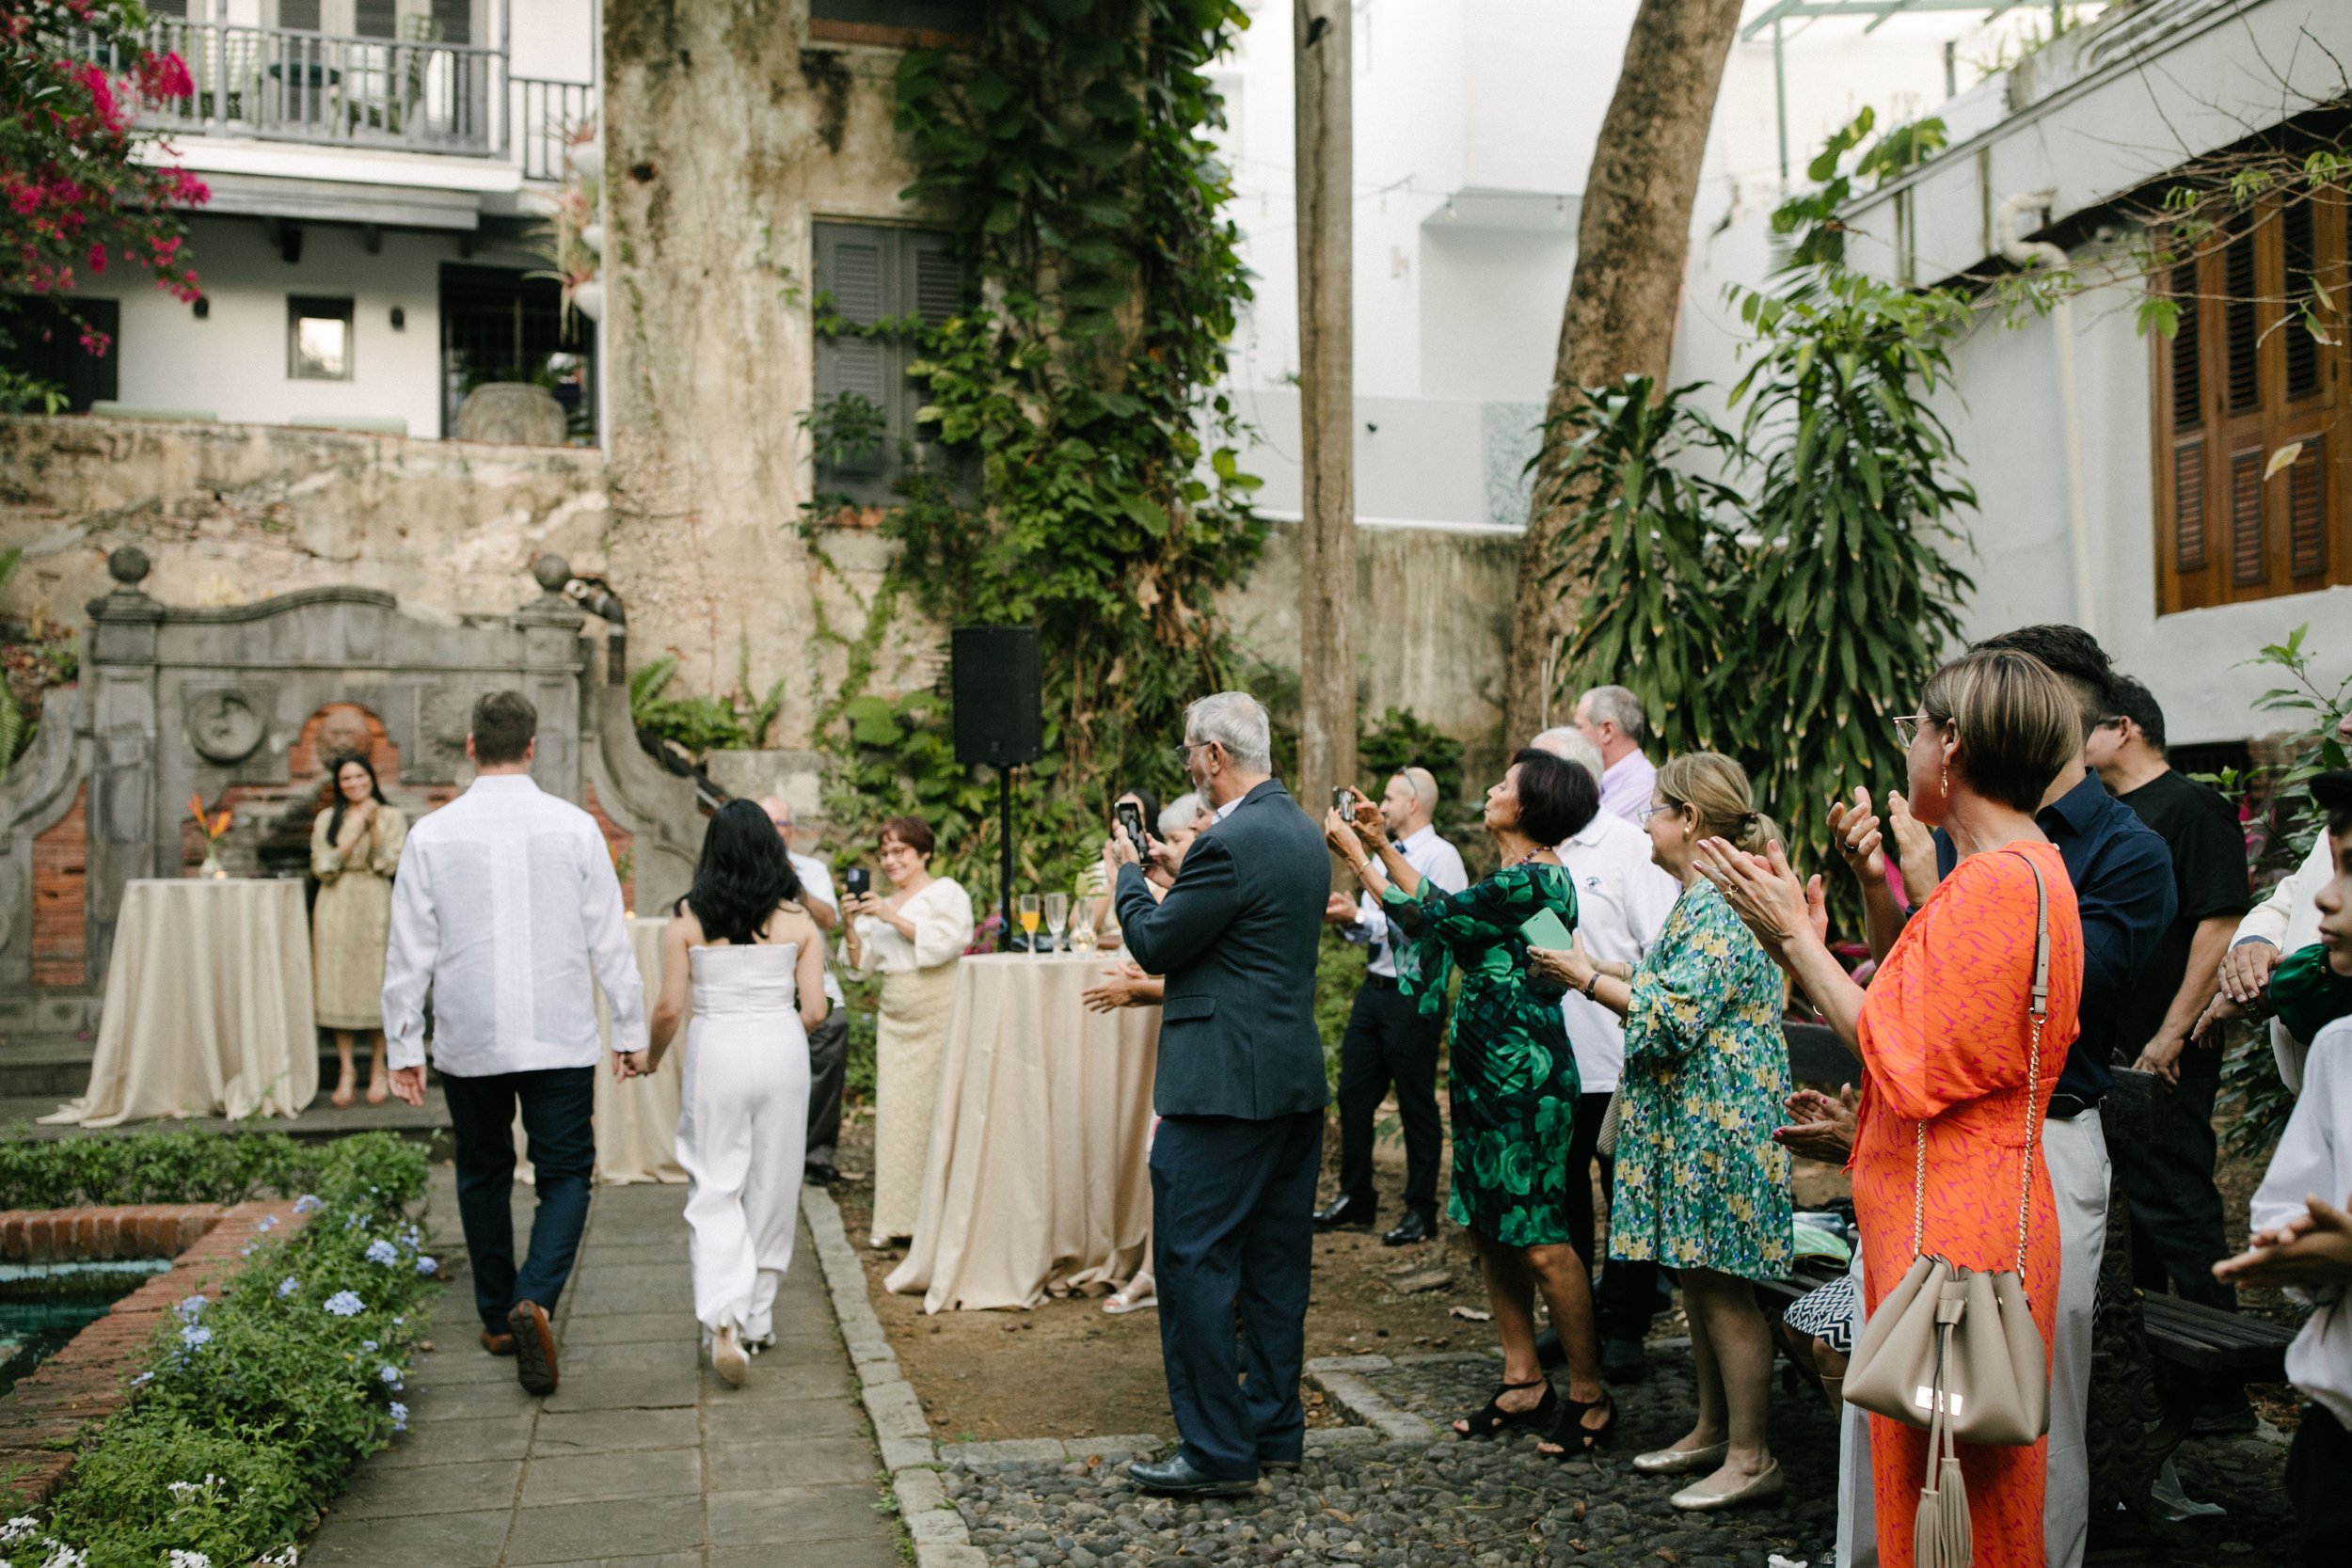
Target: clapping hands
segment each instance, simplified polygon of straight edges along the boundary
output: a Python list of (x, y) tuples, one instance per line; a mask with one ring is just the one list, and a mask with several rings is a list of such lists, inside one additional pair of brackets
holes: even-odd
[(2246, 1252), (2215, 1264), (2214, 1276), (2225, 1284), (2312, 1289), (2352, 1284), (2352, 1214), (2311, 1194), (2306, 1212), (2283, 1226), (2252, 1234)]
[(1694, 863), (1700, 873), (1712, 882), (1769, 952), (1778, 958), (1808, 933), (1816, 942), (1826, 944), (1828, 925), (1825, 897), (1820, 875), (1801, 882), (1777, 841), (1761, 856), (1740, 850), (1723, 838), (1708, 838), (1697, 845)]
[(1835, 1100), (1818, 1090), (1803, 1089), (1788, 1097), (1785, 1104), (1792, 1119), (1791, 1124), (1774, 1131), (1773, 1139), (1800, 1156), (1843, 1166), (1851, 1155), (1857, 1123), (1857, 1107), (1855, 1088), (1849, 1083)]

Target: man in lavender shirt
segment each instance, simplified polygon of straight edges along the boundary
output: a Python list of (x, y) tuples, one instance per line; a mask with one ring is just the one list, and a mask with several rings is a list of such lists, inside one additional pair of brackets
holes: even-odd
[(1646, 824), (1657, 770), (1643, 750), (1650, 731), (1638, 697), (1625, 687), (1611, 685), (1590, 689), (1580, 697), (1574, 712), (1574, 727), (1598, 749), (1605, 768), (1600, 780), (1601, 808), (1639, 828)]

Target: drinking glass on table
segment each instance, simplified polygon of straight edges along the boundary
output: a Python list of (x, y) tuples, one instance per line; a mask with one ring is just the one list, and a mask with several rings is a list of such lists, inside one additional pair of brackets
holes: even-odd
[(1060, 947), (1062, 932), (1070, 911), (1069, 896), (1060, 891), (1043, 895), (1042, 905), (1044, 926), (1050, 939), (1048, 951), (1057, 950)]
[(1033, 954), (1036, 950), (1034, 937), (1039, 926), (1041, 912), (1039, 896), (1033, 893), (1019, 895), (1017, 907), (1018, 919), (1025, 935), (1030, 939), (1029, 946)]

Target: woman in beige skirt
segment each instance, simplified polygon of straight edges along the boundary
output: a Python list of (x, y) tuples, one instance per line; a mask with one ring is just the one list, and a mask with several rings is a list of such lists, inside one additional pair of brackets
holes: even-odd
[(970, 896), (955, 879), (932, 877), (928, 868), (936, 843), (923, 819), (910, 816), (891, 818), (882, 825), (877, 855), (891, 894), (852, 894), (844, 899), (843, 913), (848, 916), (847, 955), (853, 974), (882, 975), (877, 1043), (874, 1204), (870, 1241), (877, 1248), (912, 1236), (915, 1225), (954, 990), (956, 964), (972, 939), (975, 923)]
[(405, 816), (385, 800), (369, 760), (354, 752), (336, 758), (331, 767), (336, 800), (315, 820), (310, 851), (311, 871), (321, 885), (312, 914), (315, 1014), (318, 1024), (334, 1032), (340, 1062), (339, 1082), (330, 1098), (336, 1107), (351, 1105), (355, 1096), (356, 1037), (365, 1036), (373, 1041), (373, 1064), (366, 1100), (373, 1105), (387, 1099), (381, 1002), (392, 879), (406, 837)]

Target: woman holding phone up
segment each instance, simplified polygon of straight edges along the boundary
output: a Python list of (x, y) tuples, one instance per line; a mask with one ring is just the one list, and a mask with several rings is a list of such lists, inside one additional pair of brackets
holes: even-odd
[[(1453, 1424), (1457, 1435), (1486, 1438), (1515, 1429), (1549, 1429), (1548, 1456), (1584, 1454), (1613, 1439), (1617, 1414), (1599, 1378), (1599, 1350), (1589, 1276), (1570, 1240), (1569, 1205), (1591, 1198), (1572, 1186), (1566, 1160), (1580, 1085), (1556, 983), (1529, 971), (1527, 927), (1564, 942), (1576, 921), (1575, 893), (1552, 847), (1585, 828), (1598, 809), (1597, 784), (1587, 771), (1541, 750), (1519, 751), (1486, 800), (1483, 822), (1498, 848), (1502, 868), (1460, 893), (1449, 895), (1423, 879), (1392, 844), (1372, 801), (1352, 794), (1353, 814), (1328, 813), (1325, 832), (1408, 942), (1397, 952), (1398, 987), (1430, 1014), (1444, 1006), (1448, 966), (1463, 969), (1448, 1071), (1454, 1162), (1449, 1217), (1474, 1237), (1504, 1358), (1502, 1384), (1486, 1405)], [(1559, 1400), (1537, 1358), (1532, 1300), (1541, 1288), (1568, 1361), (1568, 1398)]]

